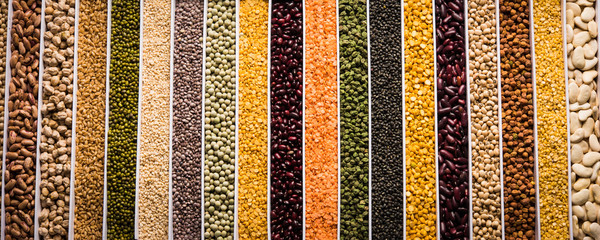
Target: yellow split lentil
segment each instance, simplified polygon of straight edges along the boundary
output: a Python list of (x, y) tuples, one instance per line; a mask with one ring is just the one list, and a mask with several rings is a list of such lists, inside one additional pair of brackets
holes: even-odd
[(406, 197), (406, 239), (436, 239), (436, 173), (435, 150), (435, 134), (434, 67), (434, 50), (432, 0), (423, 0), (417, 1), (405, 0), (404, 5), (404, 17), (405, 27), (404, 32), (405, 68), (405, 113)]
[(268, 138), (267, 134), (268, 120), (267, 106), (268, 102), (267, 85), (268, 25), (268, 0), (242, 0), (240, 3), (239, 70), (239, 160), (238, 166), (239, 176), (238, 190), (239, 194), (238, 203), (238, 215), (239, 239), (267, 239), (267, 190)]
[(561, 22), (561, 0), (536, 0), (533, 6), (535, 47), (536, 83), (537, 125), (539, 188), (539, 196), (541, 239), (569, 239), (569, 218), (568, 183), (567, 134), (565, 83)]

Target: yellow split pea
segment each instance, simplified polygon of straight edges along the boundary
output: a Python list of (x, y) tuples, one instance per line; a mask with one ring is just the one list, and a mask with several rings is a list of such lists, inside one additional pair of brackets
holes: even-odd
[(434, 58), (432, 2), (428, 0), (420, 1), (406, 1), (404, 6), (405, 14), (405, 43), (404, 49), (405, 53), (405, 110), (406, 118), (405, 122), (406, 150), (406, 235), (407, 239), (436, 239), (436, 194), (435, 127), (434, 74)]
[(565, 84), (563, 53), (563, 37), (561, 29), (561, 0), (536, 0), (533, 9), (535, 27), (536, 77), (538, 147), (539, 173), (540, 213), (541, 239), (569, 239), (568, 211), (569, 207), (568, 194), (568, 148), (566, 134), (567, 130)]
[(268, 0), (243, 0), (240, 2), (239, 71), (239, 163), (238, 169), (239, 173), (238, 225), (239, 229), (239, 239), (267, 239), (267, 181), (268, 144), (267, 127), (268, 119), (267, 107), (268, 91), (267, 74), (268, 36)]

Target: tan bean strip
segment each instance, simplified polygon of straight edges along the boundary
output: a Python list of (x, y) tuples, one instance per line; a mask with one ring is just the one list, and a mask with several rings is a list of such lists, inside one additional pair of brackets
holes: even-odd
[(598, 27), (596, 20), (595, 0), (567, 0), (565, 13), (566, 17), (565, 31), (567, 47), (568, 86), (569, 122), (569, 131), (571, 170), (571, 192), (572, 216), (571, 235), (577, 240), (600, 239), (600, 227), (598, 215), (600, 211), (600, 179), (599, 175), (600, 163), (600, 145), (598, 137), (600, 133), (600, 120), (598, 120), (597, 79), (598, 75), (597, 68), (598, 59), (597, 55), (598, 49)]
[(39, 62), (41, 10), (42, 0), (17, 1), (13, 0), (13, 22), (11, 32), (11, 50), (10, 69), (12, 78), (9, 87), (8, 109), (9, 113), (8, 130), (8, 138), (6, 158), (6, 170), (4, 174), (5, 184), (4, 190), (5, 228), (5, 234), (4, 239), (9, 240), (16, 239), (33, 240), (34, 236), (35, 192), (37, 136), (39, 77)]
[(106, 82), (107, 2), (102, 0), (81, 0), (80, 4), (78, 49), (77, 98), (76, 130), (75, 177), (74, 239), (100, 240), (102, 236), (104, 173), (105, 112)]
[(169, 127), (170, 101), (169, 97), (170, 87), (169, 79), (170, 69), (170, 30), (171, 0), (144, 0), (143, 15), (142, 70), (141, 109), (139, 161), (139, 198), (138, 202), (139, 210), (139, 238), (146, 240), (160, 240), (168, 238), (169, 174)]
[(497, 57), (496, 26), (497, 21), (495, 0), (469, 0), (469, 65), (471, 116), (472, 175), (472, 195), (473, 239), (477, 240), (492, 239), (501, 239), (502, 234), (501, 213), (500, 152), (498, 101)]
[(49, 0), (46, 2), (45, 15), (46, 30), (44, 34), (44, 42), (43, 59), (44, 69), (42, 77), (42, 103), (41, 108), (42, 126), (40, 138), (40, 194), (41, 211), (39, 217), (39, 234), (41, 239), (67, 239), (69, 230), (71, 158), (73, 97), (75, 24), (75, 0)]
[(539, 191), (541, 239), (569, 239), (568, 208), (568, 183), (567, 134), (567, 128), (564, 69), (561, 20), (561, 0), (536, 0), (533, 6), (535, 47), (537, 111), (537, 126), (539, 173)]

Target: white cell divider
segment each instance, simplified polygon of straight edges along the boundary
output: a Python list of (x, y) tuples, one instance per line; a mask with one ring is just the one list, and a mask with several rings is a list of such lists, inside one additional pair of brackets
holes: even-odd
[(539, 193), (539, 170), (538, 149), (539, 147), (537, 129), (537, 110), (536, 81), (535, 50), (535, 39), (534, 35), (535, 29), (533, 5), (533, 0), (528, 0), (529, 10), (529, 28), (530, 32), (529, 36), (530, 38), (531, 66), (531, 76), (533, 92), (532, 95), (533, 113), (534, 127), (533, 125), (534, 148), (534, 178), (535, 184), (536, 214), (535, 225), (534, 230), (536, 239), (540, 240), (540, 222)]
[[(9, 116), (8, 101), (10, 94), (9, 88), (12, 77), (10, 69), (10, 61), (12, 53), (11, 48), (12, 37), (9, 33), (11, 32), (12, 26), (13, 9), (12, 4), (8, 4), (7, 26), (6, 31), (6, 47), (5, 54), (6, 52), (5, 69), (5, 80), (4, 103), (4, 116), (3, 139), (4, 139), (2, 149), (3, 147), (2, 162), (2, 182), (1, 184), (2, 196), (4, 196), (5, 190), (5, 180), (6, 158), (6, 153), (8, 149), (6, 139), (8, 139), (8, 122)], [(0, 238), (4, 239), (5, 233), (5, 204), (4, 197), (2, 197), (0, 201), (1, 201), (0, 237)]]
[[(203, 51), (202, 66), (202, 105), (201, 109), (202, 113), (201, 119), (202, 117), (201, 136), (202, 145), (201, 150), (201, 190), (201, 204), (200, 211), (202, 212), (202, 216), (204, 216), (205, 210), (204, 199), (205, 201), (205, 193), (204, 186), (205, 178), (204, 174), (205, 160), (205, 123), (204, 119), (205, 117), (205, 106), (204, 104), (206, 100), (206, 48), (207, 26), (207, 18), (208, 0), (204, 0), (203, 17), (203, 42), (202, 47)], [(201, 239), (205, 239), (204, 234), (204, 217), (201, 217), (201, 226), (200, 224), (201, 232)]]
[(369, 166), (368, 173), (368, 234), (369, 238), (372, 238), (372, 211), (373, 207), (372, 202), (372, 119), (372, 106), (371, 83), (371, 52), (370, 29), (370, 0), (366, 0), (366, 17), (367, 45), (367, 65), (368, 87), (368, 142), (368, 168)]
[(78, 75), (78, 51), (79, 29), (79, 18), (80, 0), (76, 0), (75, 5), (75, 30), (74, 35), (75, 39), (74, 46), (74, 54), (73, 75), (73, 81), (72, 85), (73, 87), (72, 94), (73, 98), (72, 107), (72, 119), (71, 134), (72, 132), (71, 141), (71, 152), (70, 161), (71, 169), (70, 176), (69, 219), (69, 226), (67, 230), (68, 236), (68, 240), (74, 240), (74, 228), (75, 206), (75, 184), (76, 162), (76, 135), (77, 137), (76, 128), (77, 111)]
[(267, 165), (267, 214), (267, 222), (268, 240), (271, 240), (271, 177), (271, 116), (271, 67), (271, 36), (272, 22), (271, 18), (272, 14), (272, 0), (269, 0), (268, 11), (268, 47), (267, 66), (268, 64), (267, 73), (267, 90), (268, 98), (267, 96), (268, 108), (267, 110), (268, 114), (267, 124), (268, 128), (268, 142), (267, 140), (268, 147), (267, 156), (268, 154)]
[(175, 27), (175, 16), (176, 0), (171, 0), (170, 35), (170, 66), (169, 79), (170, 83), (169, 106), (169, 172), (169, 176), (168, 213), (168, 240), (173, 240), (173, 163), (173, 129), (174, 125), (173, 120), (173, 110), (174, 88), (174, 83), (173, 85), (174, 77), (173, 78), (174, 70), (174, 51), (175, 33), (174, 35)]
[(439, 163), (438, 158), (439, 152), (438, 148), (439, 144), (438, 134), (438, 107), (437, 80), (438, 76), (437, 59), (437, 48), (438, 44), (437, 39), (437, 23), (436, 19), (437, 15), (435, 9), (436, 4), (436, 0), (431, 0), (431, 8), (433, 17), (432, 22), (433, 53), (434, 65), (433, 77), (434, 93), (434, 100), (433, 98), (434, 106), (434, 137), (435, 147), (434, 151), (435, 153), (434, 157), (435, 171), (435, 189), (434, 189), (436, 197), (435, 203), (436, 221), (436, 239), (441, 239), (440, 226), (440, 218), (441, 214), (439, 208), (440, 210), (439, 197)]
[(239, 183), (239, 117), (239, 80), (239, 53), (240, 25), (239, 14), (241, 7), (240, 0), (236, 0), (235, 21), (236, 23), (235, 28), (236, 34), (235, 45), (235, 72), (236, 76), (235, 93), (235, 122), (234, 120), (235, 128), (235, 147), (234, 151), (235, 155), (234, 186), (234, 222), (233, 237), (235, 240), (239, 239), (238, 213)]
[(38, 112), (36, 142), (36, 179), (35, 191), (34, 222), (34, 240), (40, 239), (39, 232), (39, 215), (41, 210), (40, 191), (41, 174), (40, 165), (41, 167), (39, 156), (40, 158), (40, 144), (41, 138), (40, 138), (42, 126), (41, 119), (43, 119), (41, 109), (43, 105), (43, 74), (44, 70), (43, 53), (45, 48), (44, 39), (46, 28), (45, 12), (46, 6), (46, 1), (42, 1), (41, 12), (40, 37), (39, 63), (38, 82), (38, 95), (37, 108)]
[(500, 13), (499, 0), (495, 0), (496, 12), (496, 16), (495, 20), (496, 24), (496, 36), (497, 58), (497, 83), (498, 89), (497, 93), (498, 103), (498, 111), (499, 133), (498, 144), (499, 142), (499, 159), (500, 179), (501, 193), (500, 197), (501, 207), (501, 212), (500, 217), (502, 228), (502, 239), (505, 239), (504, 203), (504, 169), (503, 150), (502, 145), (503, 145), (502, 110), (502, 86), (501, 82), (502, 78), (501, 71), (501, 60), (500, 41), (501, 35), (500, 25), (501, 20)]
[(306, 9), (305, 0), (302, 0), (302, 30), (303, 34), (302, 41), (303, 50), (302, 71), (302, 84), (303, 88), (302, 105), (302, 151), (302, 187), (302, 202), (303, 206), (302, 211), (302, 224), (303, 240), (306, 232), (306, 196), (306, 184), (305, 179), (306, 171), (305, 173), (306, 165), (305, 159), (306, 151), (305, 144), (306, 140), (305, 137), (305, 133), (306, 129), (305, 124), (306, 106), (305, 102), (306, 88), (306, 50), (306, 25), (305, 21)]
[(467, 144), (468, 174), (468, 204), (468, 227), (464, 230), (468, 232), (469, 239), (473, 239), (473, 214), (472, 199), (473, 193), (472, 188), (473, 184), (472, 182), (473, 178), (472, 171), (472, 150), (471, 127), (472, 123), (471, 118), (470, 85), (471, 84), (470, 71), (470, 62), (469, 31), (469, 0), (464, 0), (464, 7), (463, 11), (464, 17), (464, 25), (463, 29), (464, 33), (465, 63), (465, 80), (464, 78), (466, 89), (466, 105), (465, 109), (467, 114), (467, 119), (468, 123), (466, 127), (467, 131), (467, 138), (468, 146)]
[(401, 60), (402, 68), (401, 72), (402, 90), (402, 145), (403, 158), (402, 160), (403, 168), (403, 176), (402, 174), (403, 182), (403, 205), (403, 238), (401, 239), (406, 239), (407, 233), (406, 226), (407, 214), (406, 207), (407, 203), (406, 192), (407, 181), (406, 172), (406, 141), (406, 64), (406, 60), (405, 55), (406, 49), (405, 26), (405, 17), (406, 15), (404, 7), (405, 5), (405, 0), (402, 0), (401, 9), (401, 37), (402, 47), (401, 54), (402, 58)]
[(341, 113), (340, 109), (341, 105), (340, 90), (340, 83), (341, 85), (340, 76), (340, 60), (339, 21), (339, 0), (336, 0), (336, 10), (335, 8), (336, 16), (336, 74), (337, 86), (337, 129), (338, 133), (337, 140), (337, 155), (338, 165), (337, 184), (338, 188), (337, 209), (337, 240), (341, 240), (341, 123), (340, 125), (341, 117)]
[(572, 187), (571, 168), (571, 155), (570, 151), (571, 147), (570, 138), (570, 118), (568, 84), (569, 84), (568, 67), (568, 60), (566, 30), (565, 31), (566, 21), (566, 0), (561, 0), (561, 22), (563, 51), (563, 64), (565, 87), (565, 105), (566, 103), (565, 113), (567, 121), (567, 130), (566, 134), (567, 144), (568, 172), (567, 170), (568, 180), (568, 215), (569, 237), (574, 235), (573, 229), (572, 218), (572, 208), (571, 191)]
[(137, 133), (136, 142), (136, 150), (135, 183), (135, 196), (134, 219), (134, 238), (139, 240), (139, 193), (140, 163), (141, 135), (142, 107), (142, 103), (143, 91), (142, 93), (143, 85), (143, 46), (144, 14), (144, 0), (140, 0), (139, 11), (139, 24), (138, 63), (138, 80), (137, 113), (137, 122), (136, 129)]
[(106, 59), (105, 98), (105, 128), (104, 151), (104, 186), (103, 209), (103, 218), (102, 239), (107, 240), (107, 232), (108, 228), (107, 221), (107, 211), (108, 213), (107, 204), (107, 196), (108, 188), (107, 184), (108, 160), (108, 138), (109, 126), (110, 104), (109, 100), (110, 94), (110, 73), (111, 51), (111, 45), (112, 25), (111, 15), (112, 5), (112, 0), (108, 0), (107, 5), (107, 39), (106, 37), (107, 45)]

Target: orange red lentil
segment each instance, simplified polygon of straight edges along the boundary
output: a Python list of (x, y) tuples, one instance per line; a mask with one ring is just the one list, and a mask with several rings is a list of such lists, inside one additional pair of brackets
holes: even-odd
[(561, 0), (535, 0), (533, 7), (535, 47), (537, 120), (539, 191), (541, 239), (569, 239), (568, 210), (569, 206), (568, 195), (568, 176), (567, 129), (565, 85), (563, 50), (563, 37), (561, 29)]
[(436, 239), (436, 173), (435, 150), (435, 128), (434, 67), (433, 19), (432, 10), (432, 0), (411, 1), (407, 0), (404, 4), (404, 17), (405, 27), (404, 31), (405, 69), (405, 108), (406, 182), (406, 239)]
[(336, 23), (336, 0), (306, 0), (305, 30), (305, 115), (305, 166), (306, 212), (306, 239), (337, 239), (337, 224), (338, 214), (337, 209), (338, 187), (337, 179), (338, 169), (338, 152), (337, 79), (337, 46)]
[(239, 20), (240, 24), (239, 49), (239, 154), (238, 170), (239, 174), (238, 224), (239, 228), (239, 239), (267, 239), (267, 183), (268, 141), (267, 130), (268, 124), (267, 102), (268, 98), (267, 89), (268, 21), (268, 0), (241, 0), (240, 5)]

